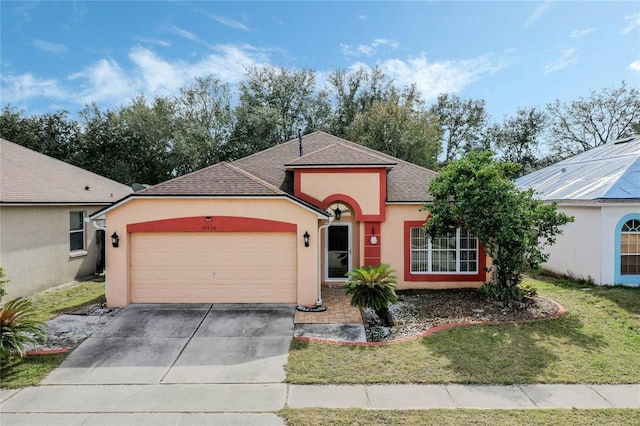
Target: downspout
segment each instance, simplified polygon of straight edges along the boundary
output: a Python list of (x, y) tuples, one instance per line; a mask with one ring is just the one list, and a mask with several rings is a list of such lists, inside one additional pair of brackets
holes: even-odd
[(321, 249), (322, 251), (321, 242), (321, 231), (326, 228), (330, 227), (334, 220), (334, 216), (329, 216), (328, 222), (318, 228), (317, 236), (317, 240), (318, 254), (320, 254), (318, 264), (318, 298), (316, 302), (316, 306), (321, 306), (322, 304), (322, 272)]
[(94, 226), (97, 230), (101, 230), (106, 232), (106, 223), (104, 224), (98, 224), (97, 220), (91, 220), (90, 218), (86, 217), (84, 218), (85, 222), (92, 222)]

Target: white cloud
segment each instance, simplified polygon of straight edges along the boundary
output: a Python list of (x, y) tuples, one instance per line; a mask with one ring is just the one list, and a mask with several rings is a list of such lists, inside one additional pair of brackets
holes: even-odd
[(178, 27), (174, 25), (170, 25), (168, 28), (168, 31), (183, 38), (194, 41), (199, 41), (198, 37), (195, 34), (183, 29)]
[(2, 74), (2, 98), (8, 102), (13, 102), (34, 97), (45, 97), (53, 99), (62, 99), (81, 105), (95, 102), (104, 107), (116, 107), (125, 103), (136, 95), (143, 94), (148, 97), (176, 95), (181, 87), (193, 83), (195, 77), (212, 75), (223, 83), (236, 84), (244, 79), (246, 69), (255, 66), (261, 66), (269, 63), (269, 51), (249, 45), (215, 45), (211, 53), (193, 60), (167, 60), (148, 48), (137, 46), (130, 49), (128, 55), (130, 62), (121, 64), (111, 59), (101, 59), (82, 70), (69, 76), (67, 82), (59, 82), (55, 80), (38, 80), (29, 74), (12, 77)]
[(640, 72), (640, 60), (636, 60), (630, 64), (630, 68), (635, 71), (638, 72)]
[(625, 20), (629, 21), (626, 27), (620, 30), (620, 34), (625, 34), (629, 33), (640, 26), (640, 13), (639, 13), (631, 15), (625, 16)]
[(381, 46), (389, 46), (393, 50), (397, 49), (400, 45), (395, 40), (391, 40), (387, 39), (378, 38), (373, 40), (373, 42), (368, 45), (359, 45), (355, 47), (345, 44), (340, 44), (342, 52), (345, 56), (358, 56), (362, 55), (371, 56), (376, 53), (377, 48)]
[(550, 4), (550, 0), (547, 0), (539, 5), (527, 19), (523, 26), (523, 29), (526, 29), (533, 25), (543, 14), (547, 8)]
[(124, 71), (117, 62), (113, 60), (102, 59), (83, 70), (70, 76), (68, 80), (80, 82), (80, 90), (75, 93), (71, 100), (81, 104), (86, 104), (94, 102), (101, 104), (118, 104), (135, 95), (138, 84), (135, 77), (132, 73)]
[(230, 18), (229, 18), (222, 16), (217, 15), (209, 14), (209, 17), (222, 24), (229, 27), (234, 29), (238, 29), (246, 31), (251, 31), (248, 27), (241, 23)]
[(484, 75), (491, 74), (505, 67), (507, 63), (492, 60), (491, 56), (483, 56), (466, 60), (429, 62), (424, 54), (420, 56), (406, 60), (394, 59), (385, 61), (379, 64), (384, 71), (402, 85), (409, 85), (415, 83), (426, 101), (433, 100), (440, 94), (445, 92), (454, 93), (459, 92), (466, 86), (480, 79)]
[(561, 70), (577, 62), (577, 60), (575, 56), (577, 52), (577, 48), (562, 48), (562, 54), (560, 58), (554, 61), (550, 62), (545, 65), (544, 72), (545, 77), (550, 74)]
[(365, 21), (367, 20), (367, 16), (363, 14), (360, 14), (356, 17), (360, 20)]
[(57, 54), (62, 54), (66, 53), (69, 49), (68, 47), (62, 44), (53, 43), (35, 39), (32, 41), (32, 45), (41, 50), (52, 53)]
[(162, 47), (168, 48), (172, 46), (172, 44), (168, 41), (161, 39), (153, 39), (141, 38), (137, 38), (138, 41), (145, 44), (151, 44), (158, 45)]
[(59, 84), (55, 79), (38, 79), (29, 73), (20, 75), (14, 75), (6, 73), (2, 73), (0, 77), (1, 87), (0, 91), (3, 103), (16, 103), (31, 98), (36, 98), (41, 97), (53, 99), (65, 99), (70, 94), (63, 88)]
[(571, 38), (581, 38), (595, 31), (595, 28), (589, 28), (587, 29), (579, 30), (575, 30), (570, 33), (569, 36)]

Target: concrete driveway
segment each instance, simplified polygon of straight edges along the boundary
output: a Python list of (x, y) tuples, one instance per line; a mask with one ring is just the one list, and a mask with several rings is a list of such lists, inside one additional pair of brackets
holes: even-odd
[(42, 383), (49, 385), (85, 384), (149, 384), (170, 383), (175, 384), (278, 383), (284, 380), (286, 363), (293, 332), (294, 305), (216, 305), (143, 304), (128, 306), (96, 333), (86, 340), (56, 369)]

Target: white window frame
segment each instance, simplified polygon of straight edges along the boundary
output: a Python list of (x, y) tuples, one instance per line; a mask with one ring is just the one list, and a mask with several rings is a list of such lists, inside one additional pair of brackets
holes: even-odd
[[(477, 236), (472, 237), (475, 241), (475, 249), (461, 248), (461, 234), (462, 228), (457, 228), (455, 238), (455, 249), (445, 250), (447, 249), (434, 249), (432, 239), (426, 236), (422, 227), (411, 227), (409, 236), (410, 240), (410, 274), (417, 275), (475, 275), (479, 273), (479, 242)], [(456, 254), (455, 259), (456, 271), (433, 271), (433, 257), (434, 252), (455, 251)], [(475, 271), (460, 271), (461, 255), (463, 251), (476, 253), (474, 261), (465, 260), (466, 262), (475, 263)], [(426, 253), (426, 259), (421, 260), (424, 262), (426, 261), (427, 271), (418, 270), (414, 270), (414, 253), (422, 253), (422, 258)], [(420, 238), (426, 239), (427, 245), (422, 248), (413, 248), (414, 230), (418, 230), (421, 234)]]
[(640, 219), (636, 219), (632, 218), (625, 222), (622, 227), (620, 232), (621, 236), (620, 259), (620, 264), (621, 264), (619, 272), (621, 276), (626, 277), (632, 276), (636, 276), (640, 275), (640, 273), (626, 273), (622, 271), (622, 259), (626, 256), (640, 256), (640, 249), (636, 248), (635, 251), (630, 251), (626, 252), (621, 248), (624, 243), (622, 240), (624, 235), (631, 235), (635, 236), (640, 235)]
[[(72, 255), (82, 255), (87, 253), (86, 248), (86, 226), (85, 221), (86, 211), (75, 211), (70, 211), (69, 216), (70, 221), (69, 228), (69, 250)], [(73, 234), (82, 234), (82, 248), (73, 250), (71, 248), (71, 238)], [(75, 214), (81, 214), (81, 229), (71, 229), (71, 217)]]

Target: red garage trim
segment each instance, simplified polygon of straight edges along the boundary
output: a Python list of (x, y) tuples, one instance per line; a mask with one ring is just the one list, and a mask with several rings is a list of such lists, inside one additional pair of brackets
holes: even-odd
[(448, 274), (416, 273), (411, 273), (411, 228), (423, 226), (427, 219), (424, 221), (404, 221), (404, 280), (410, 282), (484, 282), (486, 279), (486, 257), (484, 247), (480, 241), (478, 245), (478, 273), (474, 274), (460, 274), (452, 273)]
[[(387, 193), (386, 168), (311, 168), (306, 170), (297, 169), (294, 173), (294, 195), (298, 198), (320, 208), (327, 206), (334, 201), (344, 201), (350, 203), (354, 209), (355, 219), (358, 221), (374, 221), (381, 222), (385, 220), (386, 198)], [(327, 197), (323, 200), (319, 200), (312, 196), (302, 192), (301, 187), (301, 176), (305, 173), (321, 174), (324, 173), (328, 174), (343, 173), (355, 173), (378, 174), (380, 190), (379, 197), (379, 214), (363, 214), (360, 206), (354, 198), (344, 194), (333, 194)]]
[(244, 217), (218, 216), (200, 216), (196, 217), (176, 218), (137, 223), (127, 225), (127, 232), (296, 232), (298, 228), (296, 224), (270, 220)]

